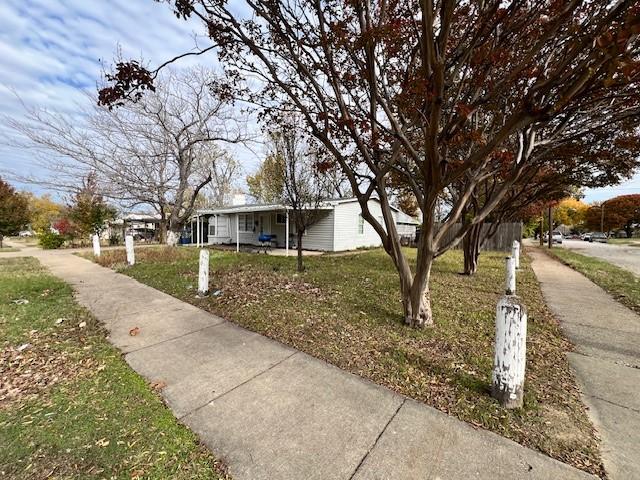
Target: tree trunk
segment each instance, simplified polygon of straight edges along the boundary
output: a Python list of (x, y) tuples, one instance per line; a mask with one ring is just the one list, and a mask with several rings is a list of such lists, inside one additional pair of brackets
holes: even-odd
[(553, 243), (553, 239), (552, 235), (553, 229), (553, 217), (552, 208), (553, 207), (549, 206), (548, 211), (548, 224), (549, 222), (548, 229), (548, 248), (552, 250)]
[(0, 235), (0, 248), (3, 248), (3, 241), (4, 237), (1, 233)]
[(405, 258), (403, 257), (399, 259), (400, 263), (398, 269), (400, 280), (404, 319), (406, 324), (414, 328), (422, 328), (433, 325), (433, 319), (431, 307), (431, 300), (429, 286), (429, 279), (433, 257), (427, 254), (417, 267), (415, 275), (412, 275)]
[(304, 232), (305, 231), (302, 231), (298, 230), (297, 235), (297, 271), (299, 272), (303, 272), (304, 270), (303, 260), (302, 243), (302, 239)]
[(475, 275), (477, 269), (480, 250), (482, 227), (483, 229), (483, 222), (473, 225), (463, 240), (464, 266), (464, 275)]
[(632, 224), (629, 223), (624, 226), (625, 233), (626, 231), (627, 238), (632, 238), (633, 232), (633, 228)]
[(159, 242), (162, 244), (166, 244), (168, 227), (167, 222), (165, 219), (161, 219), (159, 223)]
[(544, 239), (543, 235), (544, 227), (544, 215), (541, 215), (540, 221), (539, 234), (539, 246), (542, 247), (544, 246)]

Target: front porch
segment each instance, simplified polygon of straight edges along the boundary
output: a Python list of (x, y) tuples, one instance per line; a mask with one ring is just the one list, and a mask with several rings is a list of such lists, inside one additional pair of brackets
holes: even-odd
[(284, 249), (284, 255), (288, 255), (288, 251), (295, 246), (294, 230), (289, 217), (289, 209), (283, 206), (263, 205), (235, 207), (207, 212), (197, 212), (191, 225), (193, 243), (197, 246), (212, 245), (234, 247), (238, 252), (247, 247), (251, 249)]

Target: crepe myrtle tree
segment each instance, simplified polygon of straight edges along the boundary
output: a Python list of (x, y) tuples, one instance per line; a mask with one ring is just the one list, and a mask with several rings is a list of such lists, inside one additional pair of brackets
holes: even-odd
[[(637, 0), (606, 2), (567, 0), (457, 2), (452, 0), (402, 0), (391, 2), (376, 0), (248, 0), (230, 3), (223, 0), (175, 0), (169, 2), (178, 18), (197, 18), (205, 25), (212, 45), (191, 55), (215, 51), (227, 72), (227, 81), (218, 85), (220, 92), (261, 106), (264, 120), (280, 117), (283, 103), (293, 107), (345, 175), (366, 219), (378, 233), (399, 274), (405, 322), (417, 328), (433, 323), (428, 283), (434, 259), (461, 241), (467, 232), (490, 215), (521, 176), (540, 144), (579, 121), (586, 122), (614, 111), (638, 112), (640, 6)], [(387, 190), (390, 174), (400, 175), (411, 187), (423, 216), (414, 271), (402, 250)], [(100, 92), (100, 103), (113, 104), (138, 97), (144, 89), (152, 88), (156, 73), (136, 63), (123, 62), (115, 66), (110, 85)], [(495, 155), (502, 155), (500, 184), (491, 196), (454, 236), (447, 235), (463, 214), (476, 189), (486, 179), (496, 175)], [(463, 185), (443, 221), (436, 224), (436, 207), (452, 185)], [(383, 221), (379, 221), (367, 205), (373, 195), (380, 199)]]
[[(477, 269), (480, 250), (485, 241), (496, 233), (502, 222), (521, 220), (520, 214), (527, 205), (540, 201), (549, 202), (565, 198), (581, 187), (595, 188), (616, 184), (631, 177), (640, 163), (640, 137), (634, 125), (638, 120), (638, 111), (630, 115), (625, 111), (618, 115), (615, 111), (604, 117), (592, 119), (587, 123), (578, 122), (554, 136), (547, 135), (533, 154), (517, 180), (488, 217), (472, 225), (462, 241), (464, 256), (464, 274), (473, 275)], [(483, 180), (474, 191), (462, 214), (462, 222), (472, 219), (494, 195), (503, 182), (502, 175), (510, 172), (502, 172), (496, 165), (496, 175)], [(451, 190), (455, 199), (458, 192), (455, 185)], [(489, 228), (483, 228), (486, 221), (490, 222)], [(463, 181), (459, 189), (465, 188)], [(502, 161), (499, 156), (493, 160)]]

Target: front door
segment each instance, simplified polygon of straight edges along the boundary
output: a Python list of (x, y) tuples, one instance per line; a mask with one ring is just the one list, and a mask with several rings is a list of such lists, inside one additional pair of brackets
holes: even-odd
[(270, 214), (261, 214), (259, 217), (259, 233), (262, 234), (272, 234), (271, 229), (271, 225)]

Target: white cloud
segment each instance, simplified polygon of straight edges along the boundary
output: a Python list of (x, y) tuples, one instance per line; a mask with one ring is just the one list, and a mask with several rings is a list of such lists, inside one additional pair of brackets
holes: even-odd
[[(147, 0), (3, 0), (0, 4), (0, 16), (3, 25), (0, 31), (0, 114), (18, 118), (23, 115), (24, 109), (17, 96), (26, 104), (72, 115), (78, 111), (78, 105), (87, 101), (81, 90), (94, 93), (102, 71), (102, 60), (108, 67), (119, 47), (125, 58), (141, 59), (153, 66), (184, 52), (194, 50), (202, 26), (197, 22), (177, 19), (168, 4)], [(0, 138), (0, 169), (18, 170), (25, 175), (30, 174), (29, 154), (20, 149), (3, 145)], [(0, 124), (0, 137), (10, 138), (15, 134)], [(191, 59), (187, 62), (206, 61), (215, 64), (214, 57), (208, 55), (207, 59)]]

